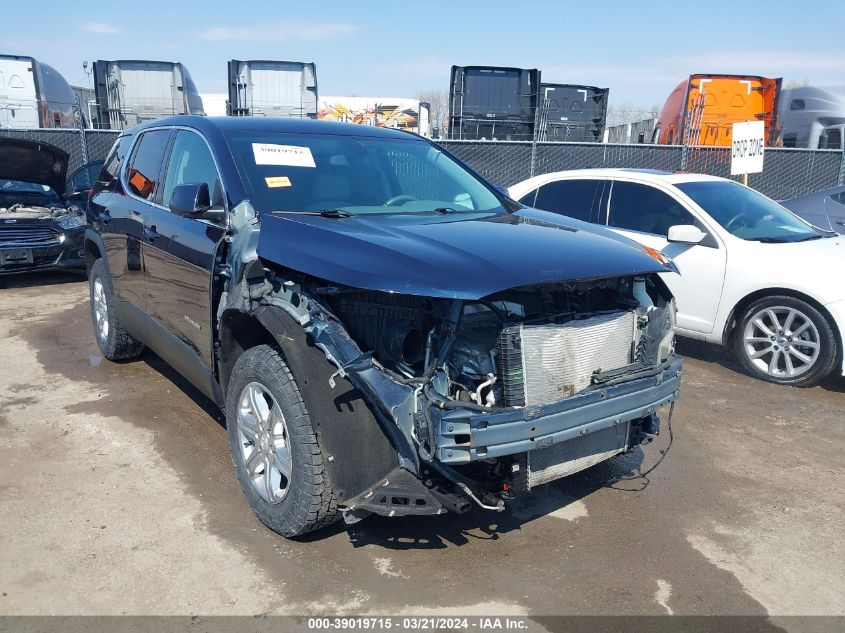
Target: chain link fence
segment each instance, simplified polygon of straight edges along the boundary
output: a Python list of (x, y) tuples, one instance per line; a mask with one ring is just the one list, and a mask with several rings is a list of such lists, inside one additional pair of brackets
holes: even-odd
[[(731, 148), (727, 147), (700, 147), (622, 144), (578, 143), (547, 143), (488, 141), (450, 141), (438, 142), (490, 181), (503, 186), (509, 186), (529, 177), (556, 171), (590, 168), (635, 168), (710, 174), (740, 180), (730, 175)], [(784, 148), (766, 148), (764, 169), (762, 173), (749, 175), (749, 186), (774, 199), (781, 200), (827, 188), (845, 184), (845, 152), (837, 150), (815, 150)]]
[[(442, 140), (438, 143), (448, 149), (493, 183), (508, 186), (533, 176), (555, 171), (590, 168), (634, 168), (703, 173), (730, 178), (730, 148), (624, 144), (484, 141), (464, 141)], [(784, 148), (766, 148), (764, 172), (749, 176), (749, 185), (773, 199), (780, 200), (839, 185), (845, 184), (845, 152), (837, 150), (815, 150)], [(87, 162), (105, 159), (119, 132), (107, 130), (43, 129), (20, 130), (0, 129), (0, 136), (35, 140), (55, 145), (70, 154), (68, 174)]]
[(107, 155), (119, 133), (118, 131), (65, 129), (0, 129), (0, 136), (37, 141), (47, 143), (66, 151), (69, 155), (68, 174), (90, 161), (103, 160)]

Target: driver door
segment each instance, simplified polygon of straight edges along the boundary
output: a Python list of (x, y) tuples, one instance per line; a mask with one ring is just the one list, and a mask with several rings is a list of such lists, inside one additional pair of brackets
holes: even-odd
[[(662, 252), (673, 260), (680, 273), (669, 273), (662, 276), (676, 298), (678, 329), (693, 337), (706, 335), (712, 332), (720, 303), (726, 268), (726, 247), (678, 198), (649, 184), (615, 180), (612, 183), (605, 222), (610, 229), (644, 245)], [(693, 224), (708, 234), (701, 243), (692, 245), (667, 242), (668, 227), (684, 224)]]

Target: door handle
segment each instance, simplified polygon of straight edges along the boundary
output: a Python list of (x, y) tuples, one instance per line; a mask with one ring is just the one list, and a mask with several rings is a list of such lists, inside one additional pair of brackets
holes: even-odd
[(149, 227), (145, 227), (143, 233), (148, 242), (153, 243), (158, 237), (162, 236), (157, 232), (155, 224)]

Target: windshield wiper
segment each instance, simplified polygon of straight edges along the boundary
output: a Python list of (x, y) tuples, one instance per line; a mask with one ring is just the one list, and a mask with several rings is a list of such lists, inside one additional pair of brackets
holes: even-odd
[(761, 243), (794, 243), (812, 240), (819, 239), (823, 236), (817, 234), (813, 234), (797, 239), (791, 239), (787, 237), (768, 237), (752, 238), (751, 241), (757, 241)]
[(460, 213), (460, 211), (450, 207), (440, 207), (432, 210), (434, 212), (440, 214), (451, 214)]
[(274, 210), (270, 213), (291, 213), (305, 215), (318, 215), (322, 217), (334, 219), (352, 217), (351, 213), (338, 209), (327, 208), (319, 211), (293, 210), (292, 209), (284, 210)]

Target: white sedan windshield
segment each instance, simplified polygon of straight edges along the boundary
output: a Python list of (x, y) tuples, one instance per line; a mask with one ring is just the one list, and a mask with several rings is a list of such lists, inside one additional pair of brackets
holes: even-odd
[(771, 242), (793, 242), (819, 238), (823, 236), (814, 228), (771, 199), (753, 190), (731, 181), (699, 181), (682, 183), (675, 185), (707, 212), (712, 218), (733, 235), (745, 240)]

